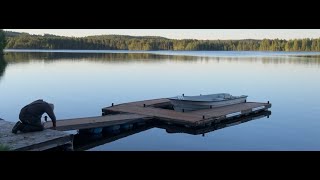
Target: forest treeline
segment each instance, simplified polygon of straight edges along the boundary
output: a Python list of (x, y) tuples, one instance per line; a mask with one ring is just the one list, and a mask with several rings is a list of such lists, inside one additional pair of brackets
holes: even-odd
[(5, 48), (6, 44), (5, 32), (1, 29), (0, 30), (0, 57), (3, 53), (3, 49)]
[(290, 40), (276, 39), (271, 39), (255, 40), (251, 39), (241, 40), (204, 40), (188, 39), (178, 40), (161, 37), (151, 36), (138, 36), (116, 35), (102, 35), (82, 37), (72, 37), (58, 36), (49, 34), (39, 35), (33, 35), (26, 33), (21, 33), (6, 31), (4, 32), (7, 38), (6, 47), (8, 49), (55, 49), (100, 50), (147, 50), (145, 51), (154, 50), (188, 50), (199, 51), (203, 50), (228, 51), (320, 51), (320, 38), (314, 39), (304, 38), (306, 39), (294, 39)]

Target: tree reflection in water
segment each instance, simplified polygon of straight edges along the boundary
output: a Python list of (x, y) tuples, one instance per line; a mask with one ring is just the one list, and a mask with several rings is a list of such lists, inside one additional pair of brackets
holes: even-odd
[(5, 61), (3, 56), (0, 56), (0, 81), (3, 75), (4, 75), (7, 64), (7, 62)]

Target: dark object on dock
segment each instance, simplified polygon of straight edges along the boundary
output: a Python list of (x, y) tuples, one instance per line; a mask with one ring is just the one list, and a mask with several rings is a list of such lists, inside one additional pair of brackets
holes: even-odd
[(12, 129), (12, 133), (16, 133), (19, 131), (26, 133), (27, 132), (42, 131), (44, 130), (44, 126), (41, 122), (41, 118), (44, 113), (48, 114), (52, 121), (53, 126), (55, 127), (56, 125), (56, 119), (54, 111), (54, 105), (45, 101), (41, 99), (37, 100), (32, 102), (28, 104), (21, 109), (19, 114), (19, 118), (21, 122), (20, 127), (19, 125), (17, 129)]

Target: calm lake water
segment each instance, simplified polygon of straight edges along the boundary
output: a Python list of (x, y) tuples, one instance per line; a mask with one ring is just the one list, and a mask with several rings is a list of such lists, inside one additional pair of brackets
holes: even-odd
[(113, 103), (120, 103), (181, 95), (194, 95), (226, 92), (236, 95), (248, 95), (248, 101), (265, 102), (270, 101), (272, 105), (270, 118), (264, 117), (209, 132), (204, 135), (194, 135), (183, 133), (168, 133), (165, 129), (155, 128), (147, 128), (143, 131), (115, 141), (100, 142), (88, 149), (94, 151), (129, 150), (224, 150), (320, 150), (320, 97), (318, 93), (320, 89), (320, 53), (248, 52), (196, 52), (192, 51), (180, 52), (161, 51), (155, 52), (103, 51), (61, 51), (53, 52), (35, 50), (31, 52), (24, 51), (16, 52), (9, 50), (0, 62), (0, 118), (10, 121), (17, 122), (20, 108), (36, 99), (42, 99), (55, 104), (55, 112), (58, 119), (62, 119), (95, 116), (101, 115), (101, 108), (109, 106)]

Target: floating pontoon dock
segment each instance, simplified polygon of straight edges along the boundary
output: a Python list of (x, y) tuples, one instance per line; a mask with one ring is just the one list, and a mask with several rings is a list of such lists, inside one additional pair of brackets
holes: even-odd
[[(46, 131), (21, 134), (12, 134), (11, 131), (14, 123), (0, 120), (1, 131), (0, 138), (0, 144), (9, 145), (12, 150), (45, 150), (56, 147), (63, 146), (69, 146), (72, 150), (73, 136), (69, 134), (59, 131), (78, 130), (84, 130), (98, 128), (105, 128), (113, 126), (122, 126), (142, 124), (151, 122), (162, 123), (165, 125), (180, 126), (184, 127), (184, 133), (190, 131), (185, 129), (185, 128), (194, 129), (213, 125), (223, 121), (241, 118), (268, 110), (271, 106), (270, 102), (265, 103), (255, 102), (248, 102), (215, 108), (184, 112), (180, 112), (174, 111), (169, 99), (166, 98), (156, 99), (127, 103), (114, 105), (113, 103), (108, 107), (102, 108), (102, 116), (57, 120), (57, 131), (51, 130), (52, 124), (51, 122), (45, 122)], [(121, 138), (123, 136), (115, 138)]]

